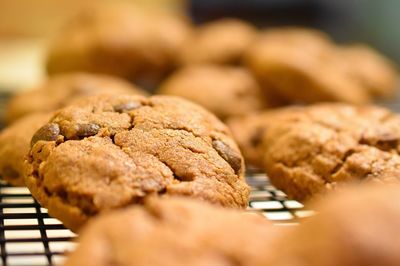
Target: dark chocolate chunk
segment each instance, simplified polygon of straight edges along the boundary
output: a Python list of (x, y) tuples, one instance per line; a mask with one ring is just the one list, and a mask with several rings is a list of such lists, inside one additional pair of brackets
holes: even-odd
[(40, 128), (33, 136), (31, 140), (31, 146), (32, 146), (37, 142), (41, 140), (48, 141), (55, 141), (60, 133), (60, 129), (58, 124), (54, 123), (49, 123)]
[(236, 174), (240, 172), (242, 163), (241, 158), (239, 153), (223, 142), (219, 140), (214, 140), (212, 143), (213, 147), (224, 160), (227, 161), (232, 168), (235, 172)]
[(76, 131), (77, 136), (81, 138), (86, 137), (92, 136), (96, 135), (99, 131), (100, 130), (100, 126), (96, 124), (92, 123), (88, 123), (90, 124), (78, 124), (77, 133)]
[(126, 102), (128, 103), (119, 104), (115, 106), (114, 105), (114, 110), (117, 112), (121, 113), (126, 112), (139, 108), (141, 105), (140, 103), (136, 102)]

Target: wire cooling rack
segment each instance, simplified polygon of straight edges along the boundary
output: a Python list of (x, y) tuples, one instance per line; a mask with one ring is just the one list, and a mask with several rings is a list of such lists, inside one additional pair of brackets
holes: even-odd
[[(0, 183), (0, 252), (1, 258), (0, 265), (61, 265), (65, 254), (73, 250), (76, 244), (73, 241), (76, 235), (64, 227), (61, 222), (49, 216), (46, 209), (42, 208), (32, 197), (27, 188), (21, 187), (12, 187), (4, 183)], [(252, 169), (247, 176), (248, 183), (252, 187), (251, 198), (249, 205), (249, 211), (259, 211), (267, 218), (279, 224), (289, 225), (297, 223), (298, 218), (302, 218), (307, 216), (312, 215), (312, 211), (305, 210), (302, 204), (292, 200), (288, 200), (283, 192), (277, 190), (270, 184), (265, 175)]]
[[(61, 222), (49, 216), (46, 209), (42, 208), (32, 197), (27, 188), (21, 187), (12, 187), (0, 181), (0, 265), (8, 266), (9, 265), (60, 265), (65, 258), (65, 254), (73, 250), (76, 244), (73, 241), (76, 235), (64, 227)], [(293, 225), (298, 223), (299, 219), (307, 217), (314, 213), (310, 210), (305, 209), (303, 205), (297, 201), (289, 200), (284, 193), (274, 188), (269, 182), (265, 174), (256, 169), (249, 168), (247, 176), (247, 181), (252, 188), (248, 210), (262, 213), (266, 218), (280, 225)], [(385, 102), (378, 103), (395, 111), (400, 112), (400, 101), (393, 99), (391, 101)], [(4, 112), (4, 106), (10, 94), (0, 92), (0, 117)], [(398, 95), (396, 99), (400, 98)]]

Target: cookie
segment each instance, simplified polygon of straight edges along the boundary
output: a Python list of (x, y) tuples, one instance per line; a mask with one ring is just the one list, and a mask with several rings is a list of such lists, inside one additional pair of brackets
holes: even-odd
[(248, 49), (244, 58), (245, 65), (250, 69), (265, 90), (269, 91), (278, 97), (293, 103), (310, 103), (332, 101), (345, 102), (357, 104), (362, 104), (370, 101), (370, 96), (367, 90), (356, 80), (349, 75), (348, 69), (343, 67), (343, 63), (337, 55), (332, 47), (334, 45), (328, 45), (326, 40), (319, 37), (312, 33), (310, 33), (303, 37), (304, 34), (292, 34), (293, 30), (290, 30), (287, 37), (282, 36), (284, 32), (280, 35), (275, 32), (271, 36), (267, 33), (256, 42)]
[(6, 108), (5, 120), (9, 124), (26, 115), (37, 112), (45, 112), (52, 111), (65, 106), (83, 97), (105, 93), (122, 94), (137, 94), (146, 95), (144, 91), (127, 82), (111, 76), (80, 73), (58, 74), (36, 87), (24, 91), (12, 97)]
[(201, 26), (185, 41), (178, 58), (181, 65), (196, 64), (235, 64), (239, 63), (244, 52), (257, 36), (257, 31), (253, 26), (243, 21), (227, 18), (207, 23)]
[(293, 119), (298, 116), (301, 116), (301, 110), (304, 108), (300, 106), (292, 106), (288, 107), (278, 108), (239, 117), (234, 117), (226, 121), (227, 126), (229, 127), (242, 153), (246, 163), (259, 168), (263, 168), (263, 153), (262, 140), (268, 129), (272, 124), (281, 122), (282, 120)]
[(397, 84), (398, 75), (396, 70), (390, 61), (376, 51), (365, 45), (359, 44), (357, 45), (353, 45), (343, 46), (338, 48), (338, 56), (342, 57), (345, 67), (349, 68), (350, 74), (366, 88), (373, 97), (384, 97), (388, 98), (394, 95)]
[(168, 72), (175, 67), (176, 56), (183, 42), (191, 32), (191, 24), (184, 18), (176, 14), (171, 14), (167, 12), (143, 9), (133, 5), (124, 4), (101, 6), (84, 11), (73, 19), (55, 39), (50, 47), (47, 63), (47, 69), (50, 74), (75, 71), (83, 71), (108, 74), (125, 78), (140, 84), (154, 84)]
[(276, 123), (270, 126), (263, 139), (264, 167), (272, 183), (279, 189), (285, 192), (290, 197), (302, 201), (307, 200), (314, 196), (336, 188), (341, 184), (352, 182), (385, 182), (400, 179), (400, 160), (399, 151), (400, 117), (386, 109), (375, 106), (355, 106), (343, 104), (321, 104), (303, 108), (302, 115)]
[[(394, 266), (399, 264), (400, 256), (398, 249), (400, 242), (397, 237), (400, 224), (400, 209), (398, 203), (400, 199), (400, 186), (385, 186), (369, 185), (352, 187), (314, 203), (311, 207), (317, 211), (318, 215), (311, 217), (289, 231), (276, 242), (271, 245), (275, 252), (269, 252), (274, 256), (268, 260), (271, 265), (317, 266), (322, 265), (328, 266), (343, 265), (361, 266), (370, 265), (381, 265)], [(282, 256), (281, 250), (286, 250)]]
[(61, 220), (65, 226), (75, 231), (91, 217), (101, 212), (143, 202), (146, 197), (153, 195), (180, 195), (197, 198), (226, 207), (243, 208), (247, 207), (249, 190), (244, 178), (244, 166), (242, 157), (226, 126), (214, 116), (201, 107), (182, 99), (165, 96), (150, 97), (122, 95), (103, 95), (87, 99), (58, 111), (49, 122), (36, 132), (32, 139), (33, 145), (28, 158), (26, 183), (32, 194), (51, 215)]
[(260, 40), (272, 42), (279, 42), (284, 44), (288, 44), (292, 46), (301, 45), (302, 48), (306, 50), (312, 50), (316, 52), (323, 53), (327, 51), (335, 49), (335, 44), (328, 34), (316, 29), (299, 27), (282, 27), (270, 28), (262, 31), (259, 38)]
[(43, 113), (36, 113), (34, 114), (28, 115), (20, 119), (16, 122), (3, 130), (0, 134), (0, 176), (9, 183), (16, 186), (24, 186), (23, 167), (23, 162), (29, 151), (31, 139), (34, 133), (51, 118), (51, 114)]
[(161, 86), (157, 93), (178, 96), (188, 99), (201, 105), (222, 119), (234, 116), (243, 115), (263, 109), (267, 106), (267, 101), (257, 83), (251, 75), (246, 69), (239, 67), (208, 65), (195, 65), (188, 66), (178, 71), (168, 78)]
[[(155, 265), (213, 265), (217, 266), (236, 265), (250, 266), (265, 265), (263, 250), (268, 250), (268, 244), (277, 234), (274, 227), (262, 216), (218, 208), (201, 202), (176, 197), (162, 200), (149, 200), (143, 207), (137, 206), (107, 214), (95, 219), (88, 224), (81, 233), (78, 247), (66, 260), (65, 266), (72, 265), (136, 265), (140, 266)], [(124, 226), (120, 226), (123, 222)]]

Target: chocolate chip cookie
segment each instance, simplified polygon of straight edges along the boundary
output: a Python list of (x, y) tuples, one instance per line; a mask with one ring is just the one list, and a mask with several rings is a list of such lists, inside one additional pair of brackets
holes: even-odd
[(28, 157), (26, 183), (35, 198), (48, 210), (49, 214), (59, 219), (69, 228), (75, 231), (90, 217), (107, 210), (140, 203), (149, 195), (180, 195), (198, 198), (227, 207), (246, 208), (249, 190), (244, 178), (244, 165), (242, 157), (226, 126), (214, 116), (201, 107), (179, 98), (164, 96), (151, 97), (119, 95), (102, 95), (87, 99), (57, 111), (50, 121), (35, 133), (32, 139), (32, 148)]
[(200, 27), (185, 41), (179, 56), (180, 63), (184, 65), (191, 64), (202, 64), (206, 63), (217, 64), (236, 64), (240, 62), (243, 54), (248, 47), (254, 40), (257, 36), (257, 31), (252, 25), (240, 20), (227, 18), (207, 23)]
[(338, 56), (342, 57), (345, 67), (349, 68), (350, 74), (366, 88), (372, 96), (379, 97), (389, 97), (393, 96), (398, 82), (398, 74), (395, 68), (389, 60), (379, 53), (366, 45), (359, 44), (357, 45), (342, 46), (338, 48)]
[(104, 75), (100, 75), (80, 73), (70, 73), (57, 75), (44, 82), (44, 83), (34, 88), (26, 90), (16, 95), (11, 99), (6, 108), (5, 120), (9, 124), (26, 115), (37, 112), (45, 112), (52, 111), (67, 105), (75, 101), (80, 98), (104, 93), (123, 94), (146, 94), (145, 92), (131, 84), (117, 78)]
[(328, 41), (313, 32), (306, 34), (301, 32), (295, 34), (291, 29), (287, 34), (284, 29), (279, 35), (276, 30), (271, 34), (267, 32), (247, 50), (244, 61), (263, 87), (267, 90), (273, 92), (277, 97), (293, 103), (311, 103), (327, 101), (335, 101), (361, 104), (370, 101), (370, 96), (368, 90), (361, 85), (357, 80), (352, 77), (347, 68), (343, 67), (342, 58), (338, 57), (333, 44), (329, 45)]
[(126, 4), (103, 5), (84, 11), (72, 20), (52, 43), (48, 57), (47, 66), (49, 74), (74, 71), (84, 71), (109, 74), (122, 77), (140, 84), (153, 84), (174, 67), (176, 55), (182, 44), (191, 31), (191, 25), (186, 19), (176, 14), (140, 8), (137, 6)]
[(298, 116), (301, 116), (303, 107), (299, 106), (290, 106), (281, 108), (273, 109), (240, 117), (234, 117), (226, 121), (226, 122), (232, 133), (245, 159), (246, 164), (249, 164), (261, 168), (263, 165), (263, 150), (262, 143), (263, 137), (266, 133), (271, 125), (275, 123), (278, 123), (284, 120), (294, 119)]
[(178, 96), (188, 99), (201, 105), (222, 119), (225, 119), (231, 116), (243, 115), (263, 109), (267, 104), (267, 98), (263, 94), (257, 83), (252, 76), (246, 69), (239, 67), (208, 65), (192, 65), (184, 68), (175, 73), (163, 83), (157, 93)]
[(321, 104), (308, 107), (301, 111), (302, 115), (295, 118), (285, 120), (270, 126), (263, 139), (264, 165), (271, 182), (278, 188), (284, 191), (288, 196), (301, 201), (307, 200), (313, 196), (334, 189), (342, 183), (355, 182), (383, 182), (400, 179), (400, 158), (399, 154), (400, 148), (400, 116), (386, 109), (375, 106), (355, 106), (343, 104)]
[(143, 266), (158, 265), (162, 266), (173, 265), (213, 265), (218, 266), (239, 265), (248, 266), (266, 265), (263, 259), (265, 252), (260, 251), (268, 250), (270, 241), (278, 235), (275, 228), (263, 217), (256, 215), (237, 211), (222, 209), (197, 201), (175, 197), (161, 200), (152, 199), (141, 206), (137, 206), (100, 216), (89, 223), (80, 236), (79, 246), (67, 259), (65, 265), (95, 265), (99, 266), (120, 265), (134, 265)]
[[(397, 237), (400, 224), (400, 209), (398, 203), (400, 199), (400, 187), (388, 185), (382, 186), (374, 185), (352, 187), (334, 194), (314, 203), (311, 207), (317, 211), (318, 215), (311, 217), (298, 226), (288, 230), (277, 242), (270, 247), (276, 251), (269, 253), (275, 256), (267, 261), (273, 265), (320, 266), (350, 265), (354, 266), (377, 265), (395, 266), (399, 264), (400, 256), (398, 249), (400, 241)], [(282, 256), (281, 250), (286, 250)]]
[(16, 186), (24, 186), (23, 167), (23, 162), (29, 151), (31, 139), (34, 133), (51, 118), (51, 114), (43, 113), (36, 113), (34, 114), (28, 115), (20, 119), (16, 122), (3, 130), (0, 134), (0, 176), (9, 183)]

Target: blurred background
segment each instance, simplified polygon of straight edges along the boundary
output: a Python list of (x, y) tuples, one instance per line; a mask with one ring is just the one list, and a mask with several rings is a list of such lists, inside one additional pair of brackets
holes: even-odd
[[(150, 8), (162, 8), (171, 9), (177, 12), (184, 12), (190, 15), (197, 24), (223, 17), (238, 17), (252, 22), (260, 27), (283, 25), (299, 25), (315, 27), (327, 32), (336, 40), (340, 42), (365, 42), (376, 48), (396, 62), (400, 63), (400, 29), (397, 24), (400, 16), (400, 0), (394, 0), (291, 0), (158, 0), (124, 0), (131, 2), (136, 2)], [(62, 26), (68, 19), (89, 5), (99, 4), (108, 0), (29, 0), (0, 0), (0, 90), (11, 90), (36, 83), (44, 77), (43, 62), (47, 42)]]

